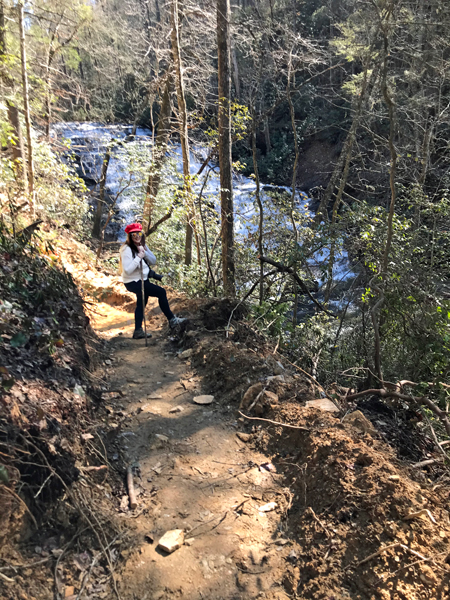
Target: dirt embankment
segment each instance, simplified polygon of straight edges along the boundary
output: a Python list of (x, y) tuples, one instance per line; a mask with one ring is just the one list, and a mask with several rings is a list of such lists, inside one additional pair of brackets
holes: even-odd
[[(89, 376), (101, 398), (91, 409), (92, 420), (78, 432), (72, 451), (78, 452), (78, 477), (53, 506), (46, 521), (39, 515), (38, 527), (17, 545), (14, 553), (1, 555), (0, 572), (12, 581), (0, 580), (1, 598), (107, 598), (169, 600), (177, 598), (223, 600), (261, 598), (275, 599), (338, 600), (443, 599), (449, 596), (450, 563), (449, 478), (446, 470), (437, 465), (411, 466), (435, 454), (434, 442), (420, 428), (376, 400), (350, 406), (338, 402), (333, 412), (311, 407), (311, 401), (324, 399), (324, 389), (300, 369), (291, 365), (246, 323), (244, 311), (232, 302), (190, 300), (171, 294), (173, 310), (191, 318), (184, 331), (171, 332), (154, 303), (148, 309), (148, 324), (154, 335), (146, 349), (143, 341), (130, 340), (133, 313), (108, 304), (96, 304), (90, 316), (105, 345), (102, 365)], [(158, 549), (158, 541), (167, 530), (181, 530), (186, 543), (170, 555)], [(137, 495), (137, 509), (130, 510), (125, 472), (132, 467)], [(195, 397), (204, 394), (215, 396), (210, 405), (197, 404)], [(55, 447), (59, 452), (61, 434), (56, 434)]]

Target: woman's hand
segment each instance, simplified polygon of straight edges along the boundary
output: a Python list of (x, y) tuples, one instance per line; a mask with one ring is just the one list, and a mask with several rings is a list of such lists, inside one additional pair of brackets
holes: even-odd
[(138, 247), (138, 252), (137, 256), (141, 259), (143, 259), (145, 255), (145, 251), (143, 247), (141, 246)]

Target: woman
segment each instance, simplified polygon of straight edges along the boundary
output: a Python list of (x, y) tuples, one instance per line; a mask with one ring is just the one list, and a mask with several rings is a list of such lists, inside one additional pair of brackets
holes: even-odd
[[(156, 274), (148, 265), (156, 265), (156, 258), (145, 244), (145, 238), (142, 231), (142, 226), (138, 223), (133, 223), (124, 228), (128, 238), (120, 249), (120, 264), (122, 280), (127, 290), (135, 294), (137, 301), (135, 312), (135, 330), (133, 334), (133, 339), (140, 339), (145, 338), (145, 333), (142, 327), (144, 312), (142, 294), (141, 267), (144, 284), (145, 306), (149, 297), (157, 297), (162, 311), (168, 320), (171, 329), (181, 324), (187, 320), (175, 316), (170, 309), (165, 289), (149, 282), (148, 277), (161, 281), (163, 275)], [(146, 335), (151, 338), (151, 333)]]

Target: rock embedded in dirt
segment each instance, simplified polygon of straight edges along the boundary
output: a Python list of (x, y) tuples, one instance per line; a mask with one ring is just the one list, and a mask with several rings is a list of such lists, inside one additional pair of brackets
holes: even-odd
[(256, 399), (258, 395), (262, 393), (263, 389), (263, 383), (259, 382), (254, 384), (248, 388), (243, 397), (240, 404), (239, 409), (247, 411), (248, 409)]
[(269, 376), (266, 378), (267, 382), (276, 381), (283, 383), (285, 382), (285, 378), (284, 375), (272, 375), (274, 376)]
[(157, 393), (158, 392), (153, 392), (148, 395), (148, 399), (162, 399), (162, 395)]
[(193, 402), (197, 404), (203, 405), (207, 405), (211, 404), (214, 400), (214, 396), (210, 395), (202, 395), (193, 398)]
[(237, 432), (236, 434), (239, 439), (244, 442), (247, 442), (251, 440), (253, 435), (241, 432)]
[(193, 349), (191, 348), (180, 353), (178, 356), (180, 359), (185, 360), (189, 358), (193, 355)]
[(327, 399), (316, 399), (306, 402), (306, 407), (311, 408), (315, 408), (326, 411), (331, 412), (339, 412), (339, 410), (333, 402)]
[(270, 512), (276, 509), (278, 505), (276, 502), (271, 502), (269, 503), (268, 503), (259, 507), (258, 510), (260, 512)]
[(179, 405), (169, 410), (169, 413), (176, 413), (183, 412), (184, 408), (183, 407)]
[(269, 391), (270, 390), (265, 390), (264, 393), (265, 398), (271, 403), (273, 404), (277, 404), (279, 403), (279, 399), (278, 395), (273, 392)]
[(364, 433), (368, 433), (372, 435), (376, 435), (377, 431), (369, 420), (365, 417), (361, 411), (357, 410), (344, 416), (342, 422), (348, 424)]
[(173, 552), (182, 546), (184, 542), (184, 531), (179, 529), (175, 530), (171, 530), (165, 533), (159, 541), (157, 547), (169, 554)]

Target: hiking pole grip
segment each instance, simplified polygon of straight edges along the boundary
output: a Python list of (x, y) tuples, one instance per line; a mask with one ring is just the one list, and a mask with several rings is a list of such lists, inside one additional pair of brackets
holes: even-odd
[(143, 259), (141, 259), (140, 264), (141, 289), (142, 294), (143, 314), (144, 327), (145, 337), (145, 344), (146, 348), (148, 346), (147, 335), (146, 323), (145, 310), (145, 292), (144, 288), (143, 269)]

